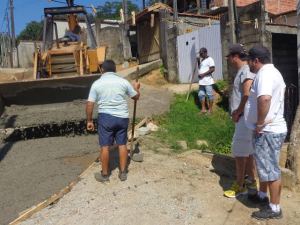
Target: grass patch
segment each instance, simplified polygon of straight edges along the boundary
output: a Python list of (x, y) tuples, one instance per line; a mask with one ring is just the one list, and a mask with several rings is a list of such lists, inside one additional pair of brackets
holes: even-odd
[[(199, 108), (195, 105), (193, 97), (186, 102), (185, 100), (186, 96), (182, 95), (176, 95), (169, 112), (156, 118), (161, 128), (157, 133), (158, 137), (163, 141), (167, 141), (175, 151), (181, 151), (180, 147), (175, 143), (179, 140), (183, 140), (187, 141), (188, 147), (199, 149), (196, 143), (197, 139), (206, 140), (208, 144), (208, 149), (212, 151), (224, 154), (230, 153), (232, 137), (234, 130), (234, 125), (229, 117), (228, 113), (221, 107), (216, 106), (212, 115), (199, 115)], [(201, 147), (205, 149), (205, 146)]]

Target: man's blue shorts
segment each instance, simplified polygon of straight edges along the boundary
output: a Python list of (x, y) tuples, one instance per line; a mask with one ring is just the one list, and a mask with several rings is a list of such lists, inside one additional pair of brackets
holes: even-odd
[(213, 85), (200, 85), (199, 88), (198, 96), (200, 101), (202, 101), (205, 97), (207, 95), (209, 100), (212, 101), (214, 99), (213, 90)]
[(126, 145), (127, 141), (127, 132), (129, 120), (128, 118), (122, 118), (113, 116), (109, 114), (102, 113), (98, 113), (98, 125), (99, 145), (102, 146), (110, 146), (114, 144), (114, 140), (117, 145)]
[(274, 181), (281, 179), (281, 172), (279, 164), (280, 151), (284, 142), (287, 133), (269, 133), (265, 132), (256, 136), (254, 140), (255, 148), (255, 153), (254, 155), (257, 168), (258, 175), (261, 182)]

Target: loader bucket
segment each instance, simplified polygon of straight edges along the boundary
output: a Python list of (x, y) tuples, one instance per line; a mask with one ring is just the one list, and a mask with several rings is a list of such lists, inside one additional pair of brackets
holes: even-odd
[(64, 77), (59, 77), (43, 79), (33, 80), (23, 80), (15, 81), (4, 83), (0, 83), (0, 93), (3, 102), (5, 106), (9, 106), (13, 104), (18, 105), (27, 105), (46, 104), (64, 102), (72, 101), (78, 99), (87, 99), (90, 87), (91, 87), (92, 83), (100, 77), (100, 74), (89, 75)]

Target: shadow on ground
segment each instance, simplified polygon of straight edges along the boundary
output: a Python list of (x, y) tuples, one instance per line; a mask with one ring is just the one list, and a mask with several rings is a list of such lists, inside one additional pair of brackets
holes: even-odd
[[(236, 174), (235, 167), (235, 162), (233, 157), (218, 154), (214, 154), (211, 161), (213, 168), (211, 171), (219, 176), (219, 184), (223, 189), (223, 191), (228, 190), (232, 184), (232, 183), (235, 179), (235, 172)], [(257, 205), (248, 200), (248, 195), (241, 195), (236, 198), (236, 199), (242, 203), (244, 205), (249, 208), (257, 208)]]

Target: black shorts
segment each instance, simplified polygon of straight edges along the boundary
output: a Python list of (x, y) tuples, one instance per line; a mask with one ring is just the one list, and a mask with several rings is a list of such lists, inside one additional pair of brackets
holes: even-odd
[(110, 146), (114, 144), (114, 142), (118, 145), (126, 145), (127, 141), (127, 132), (129, 120), (128, 118), (122, 118), (113, 116), (109, 114), (102, 113), (98, 113), (98, 125), (99, 145), (102, 146)]

